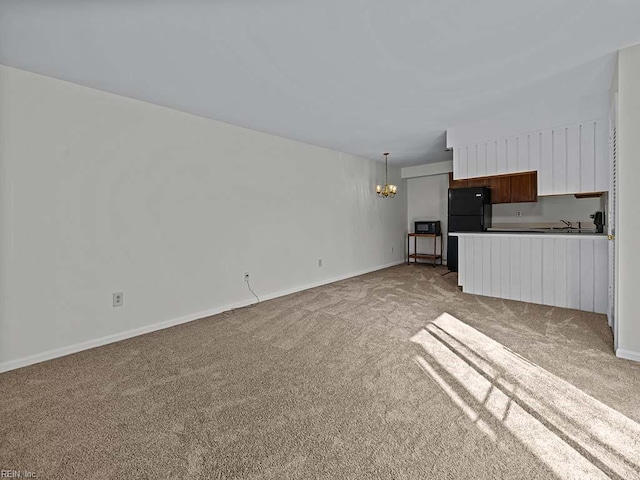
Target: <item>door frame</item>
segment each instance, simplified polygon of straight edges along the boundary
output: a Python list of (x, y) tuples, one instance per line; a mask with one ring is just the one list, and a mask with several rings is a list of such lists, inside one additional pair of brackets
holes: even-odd
[(616, 316), (617, 308), (616, 282), (618, 249), (616, 234), (617, 214), (617, 181), (618, 141), (617, 116), (618, 94), (615, 93), (610, 109), (609, 120), (609, 151), (610, 181), (607, 205), (607, 212), (608, 254), (609, 263), (608, 274), (608, 282), (609, 286), (608, 295), (608, 313), (607, 311), (608, 323), (612, 330), (614, 342), (614, 352), (618, 348), (618, 324)]

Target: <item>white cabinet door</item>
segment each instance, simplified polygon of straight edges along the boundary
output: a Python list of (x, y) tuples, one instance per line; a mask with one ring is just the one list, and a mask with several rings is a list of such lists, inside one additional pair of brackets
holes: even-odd
[(531, 238), (527, 237), (522, 237), (520, 244), (520, 267), (521, 273), (520, 275), (521, 295), (520, 301), (531, 302), (532, 300), (532, 267), (531, 244)]
[(538, 195), (549, 195), (553, 193), (553, 130), (549, 129), (541, 132), (541, 139), (540, 162), (538, 174)]
[(543, 296), (543, 280), (542, 243), (542, 239), (539, 235), (538, 237), (531, 238), (531, 247), (530, 251), (531, 259), (531, 302), (541, 304)]
[(477, 163), (477, 155), (478, 145), (472, 145), (467, 148), (467, 176), (471, 178), (481, 176), (484, 174), (478, 172)]
[(608, 309), (608, 241), (599, 241), (594, 243), (594, 311), (598, 313), (606, 314)]
[(609, 154), (608, 137), (609, 136), (607, 123), (603, 121), (596, 122), (595, 143), (595, 153), (596, 157), (595, 166), (595, 191), (608, 191), (610, 187), (610, 171), (611, 159)]
[(511, 266), (510, 261), (511, 257), (510, 250), (510, 238), (507, 236), (503, 236), (498, 239), (500, 246), (500, 263), (501, 267), (500, 274), (500, 298), (511, 299)]
[(486, 143), (487, 147), (487, 168), (486, 172), (487, 176), (498, 175), (497, 156), (497, 141), (490, 141)]
[(492, 237), (482, 237), (482, 285), (481, 294), (485, 296), (491, 296), (492, 294), (491, 286), (492, 282), (491, 274), (492, 270)]
[(567, 308), (580, 309), (580, 290), (581, 280), (580, 276), (581, 272), (580, 267), (580, 240), (577, 238), (567, 240)]
[(497, 148), (497, 174), (505, 174), (509, 173), (508, 171), (507, 148), (507, 139), (502, 139), (497, 141), (496, 150)]
[(568, 303), (567, 296), (567, 238), (556, 238), (554, 241), (554, 294), (554, 305), (560, 307), (567, 307)]
[(528, 158), (528, 164), (527, 171), (539, 171), (540, 167), (540, 160), (542, 140), (542, 132), (537, 132), (528, 135), (528, 147), (529, 151)]
[(595, 191), (595, 170), (596, 152), (595, 148), (596, 142), (596, 122), (587, 122), (580, 125), (580, 186), (581, 190), (586, 192)]
[(548, 237), (542, 239), (542, 281), (543, 285), (542, 296), (542, 304), (554, 306), (555, 304), (555, 271), (554, 248), (555, 246), (553, 238)]
[(513, 173), (519, 171), (519, 160), (518, 155), (519, 151), (518, 144), (518, 137), (511, 137), (506, 139), (507, 163), (507, 169), (506, 173)]
[(581, 175), (580, 156), (581, 152), (580, 131), (580, 125), (574, 125), (566, 129), (566, 144), (567, 148), (566, 165), (566, 190), (569, 192), (581, 192), (581, 187), (580, 183)]
[(559, 128), (552, 131), (552, 157), (551, 161), (552, 169), (552, 187), (551, 194), (559, 194), (567, 192), (567, 128)]
[(458, 158), (459, 174), (457, 178), (469, 178), (468, 171), (468, 146), (463, 146), (458, 149)]
[(594, 269), (594, 241), (582, 240), (580, 246), (580, 309), (587, 311), (594, 311), (594, 291), (595, 285), (594, 276), (596, 273)]
[(510, 298), (514, 300), (521, 300), (522, 288), (522, 270), (521, 265), (522, 261), (521, 254), (521, 242), (522, 238), (518, 237), (512, 237), (510, 240), (510, 279), (511, 283), (510, 288)]
[(528, 133), (527, 135), (523, 135), (517, 138), (518, 158), (518, 162), (517, 171), (523, 172), (529, 170), (529, 162), (530, 146), (529, 148), (530, 140), (530, 136)]
[(491, 237), (491, 251), (489, 255), (491, 259), (491, 265), (490, 263), (491, 272), (489, 276), (491, 280), (490, 292), (489, 296), (496, 297), (501, 297), (501, 273), (502, 269), (501, 264), (501, 250), (500, 237)]
[(459, 147), (455, 147), (454, 149), (453, 147), (453, 178), (457, 180), (458, 179), (460, 178), (460, 174), (459, 153)]
[(487, 167), (487, 143), (482, 143), (477, 146), (477, 170), (478, 176), (485, 176), (489, 175)]

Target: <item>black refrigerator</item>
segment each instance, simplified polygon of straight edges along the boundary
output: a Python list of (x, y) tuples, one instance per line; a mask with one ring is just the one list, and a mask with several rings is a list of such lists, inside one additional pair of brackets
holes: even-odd
[[(448, 189), (448, 232), (477, 232), (486, 231), (491, 225), (491, 214), (492, 214), (490, 189), (487, 187), (471, 187), (465, 188)], [(450, 271), (458, 271), (458, 237), (449, 235), (447, 243), (447, 265)]]

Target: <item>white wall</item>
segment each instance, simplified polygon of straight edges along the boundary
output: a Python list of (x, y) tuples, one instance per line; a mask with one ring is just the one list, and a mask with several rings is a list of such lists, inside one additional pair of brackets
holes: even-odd
[(453, 172), (453, 160), (446, 161), (407, 167), (403, 167), (401, 170), (401, 174), (402, 178), (408, 178), (429, 176), (452, 172)]
[(640, 125), (640, 45), (620, 50), (618, 61), (618, 173), (618, 220), (616, 224), (616, 242), (618, 259), (617, 266), (617, 278), (618, 308), (617, 312), (618, 332), (618, 347), (617, 354), (640, 361), (640, 319), (638, 299), (638, 286), (640, 282), (640, 257), (637, 252), (640, 236), (640, 216), (638, 212), (640, 201), (640, 190), (637, 183), (640, 178), (640, 136), (638, 132)]
[[(384, 164), (280, 138), (6, 67), (0, 67), (0, 253), (2, 313), (0, 320), (0, 368), (6, 369), (155, 328), (159, 322), (169, 322), (248, 303), (253, 299), (243, 280), (243, 272), (250, 272), (253, 289), (264, 298), (403, 261), (406, 226), (406, 190), (397, 168), (390, 168), (390, 179), (400, 187), (395, 199), (377, 199), (373, 187), (384, 178)], [(112, 292), (124, 291), (125, 306), (112, 309)]]
[[(492, 210), (492, 221), (494, 225), (506, 223), (559, 223), (561, 219), (576, 223), (580, 222), (589, 224), (588, 228), (592, 226), (593, 221), (589, 216), (596, 211), (604, 211), (601, 198), (593, 198), (577, 199), (572, 195), (539, 197), (537, 202), (528, 203), (494, 204)], [(517, 211), (521, 212), (521, 217), (517, 216)]]
[[(442, 241), (444, 245), (443, 252), (443, 258), (446, 259), (446, 241), (448, 206), (448, 195), (449, 179), (448, 174), (442, 174), (438, 175), (428, 176), (407, 179), (407, 206), (408, 232), (414, 232), (414, 222), (425, 220), (440, 220), (443, 233)], [(433, 251), (433, 240), (429, 239), (418, 239), (418, 251), (421, 253), (429, 253)], [(410, 252), (413, 253), (413, 239), (410, 243)], [(440, 240), (438, 240), (438, 250)]]

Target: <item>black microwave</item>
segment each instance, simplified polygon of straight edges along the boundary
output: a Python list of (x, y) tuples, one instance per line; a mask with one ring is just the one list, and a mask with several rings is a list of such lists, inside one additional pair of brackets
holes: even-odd
[(441, 230), (440, 221), (416, 221), (415, 224), (414, 233), (419, 234), (440, 234)]

